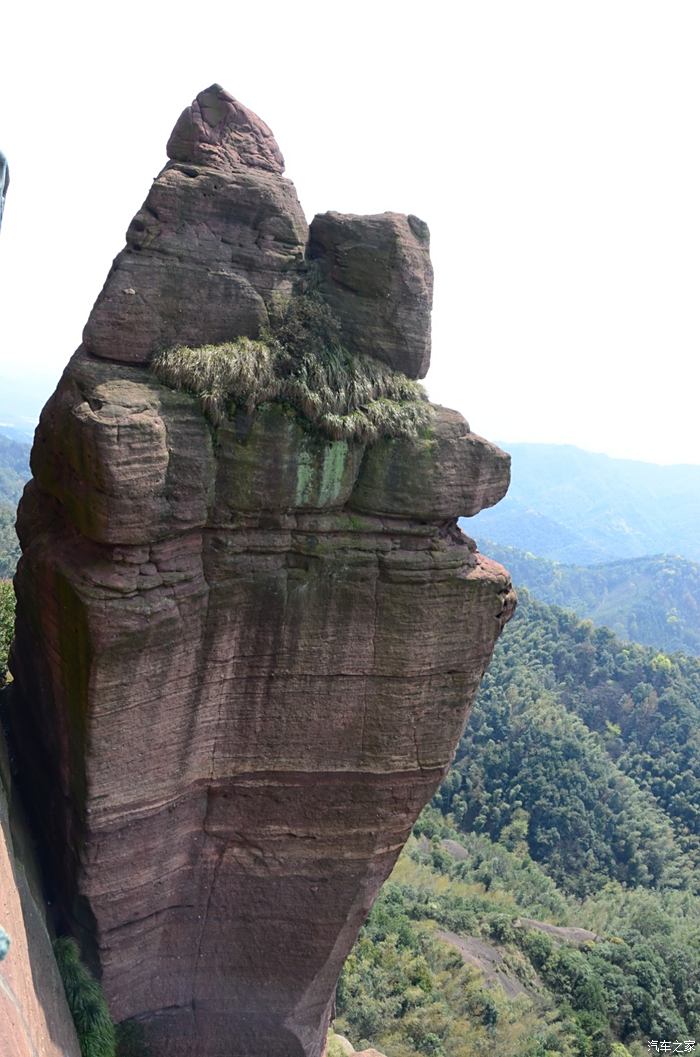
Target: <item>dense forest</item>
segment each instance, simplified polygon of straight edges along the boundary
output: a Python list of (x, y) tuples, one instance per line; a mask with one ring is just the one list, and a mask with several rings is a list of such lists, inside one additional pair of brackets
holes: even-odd
[(564, 564), (537, 557), (531, 553), (481, 540), (480, 548), (507, 567), (517, 587), (525, 587), (537, 600), (574, 610), (578, 615), (610, 628), (623, 638), (666, 650), (700, 654), (700, 564), (683, 558), (659, 555), (586, 566)]

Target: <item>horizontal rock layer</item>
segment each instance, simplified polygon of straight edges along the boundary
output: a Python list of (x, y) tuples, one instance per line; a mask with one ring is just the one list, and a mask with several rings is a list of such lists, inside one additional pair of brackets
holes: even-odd
[(239, 335), (256, 336), (268, 319), (268, 305), (274, 295), (289, 296), (302, 265), (307, 226), (292, 184), (280, 175), (246, 169), (228, 173), (173, 163), (156, 179), (146, 200), (127, 230), (127, 245), (115, 261), (104, 288), (93, 309), (83, 334), (86, 347), (96, 356), (125, 362), (148, 363), (154, 351), (177, 344), (198, 345), (223, 342)]

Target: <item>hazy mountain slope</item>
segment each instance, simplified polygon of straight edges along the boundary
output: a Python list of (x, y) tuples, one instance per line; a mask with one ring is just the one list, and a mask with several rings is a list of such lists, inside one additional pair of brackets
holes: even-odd
[(55, 387), (59, 372), (50, 371), (41, 375), (33, 375), (17, 370), (11, 373), (0, 373), (0, 432), (5, 436), (19, 441), (30, 442), (39, 419), (40, 412)]
[(0, 579), (12, 577), (19, 557), (19, 546), (14, 527), (16, 515), (16, 506), (26, 482), (30, 478), (29, 457), (30, 445), (13, 439), (0, 433)]
[(22, 492), (24, 485), (30, 476), (29, 459), (30, 445), (26, 443), (17, 441), (0, 434), (0, 505), (15, 506)]
[(20, 555), (19, 543), (15, 531), (15, 522), (16, 512), (13, 506), (0, 505), (0, 580), (12, 578)]
[(499, 505), (463, 522), (464, 530), (478, 541), (484, 537), (558, 561), (585, 564), (658, 553), (677, 554), (700, 562), (700, 466), (665, 466), (610, 458), (568, 446), (528, 444), (505, 444), (512, 455), (512, 483), (508, 495)]
[(511, 547), (501, 546), (489, 540), (480, 540), (480, 549), (509, 568), (516, 587), (525, 587), (540, 601), (574, 610), (578, 615), (610, 628), (623, 638), (672, 652), (678, 650), (700, 655), (700, 564), (682, 558), (660, 555), (629, 559), (589, 566), (561, 564)]

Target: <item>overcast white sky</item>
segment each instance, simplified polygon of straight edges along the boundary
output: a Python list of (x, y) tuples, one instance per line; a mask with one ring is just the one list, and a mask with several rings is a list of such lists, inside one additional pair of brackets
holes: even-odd
[(694, 0), (498, 0), (369, 2), (166, 3), (159, 0), (21, 5), (3, 8), (0, 66), (0, 146), (10, 161), (12, 179), (0, 241), (0, 387), (12, 376), (38, 380), (49, 391), (79, 340), (86, 317), (151, 181), (165, 162), (165, 143), (176, 118), (197, 92), (216, 80), (267, 121), (277, 138), (308, 217), (331, 208), (346, 212), (412, 211), (430, 223), (436, 277), (433, 364), (427, 383), (432, 398), (462, 410), (475, 430), (493, 439), (557, 442), (636, 459), (700, 463), (698, 404), (700, 328), (700, 5)]

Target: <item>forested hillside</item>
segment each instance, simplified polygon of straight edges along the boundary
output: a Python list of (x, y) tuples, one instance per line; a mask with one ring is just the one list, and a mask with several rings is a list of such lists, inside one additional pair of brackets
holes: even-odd
[(510, 572), (516, 587), (525, 587), (540, 601), (574, 610), (578, 615), (610, 628), (623, 638), (666, 650), (700, 654), (700, 564), (683, 558), (659, 555), (587, 566), (562, 564), (510, 547), (501, 546), (489, 540), (481, 540), (480, 549), (506, 566)]
[(0, 505), (16, 505), (25, 484), (30, 476), (29, 459), (30, 445), (25, 443), (10, 439), (0, 433)]
[(345, 968), (338, 991), (336, 1030), (349, 1036), (355, 1045), (374, 1044), (390, 1057), (478, 1057), (488, 1051), (503, 1057), (636, 1057), (649, 1053), (647, 1041), (695, 1039), (700, 1027), (700, 900), (687, 891), (630, 889), (612, 881), (582, 901), (562, 893), (517, 841), (511, 851), (483, 835), (461, 834), (437, 810), (427, 808), (378, 901)]
[(30, 477), (30, 445), (12, 440), (0, 433), (0, 579), (14, 576), (19, 558), (19, 544), (15, 531), (15, 519), (17, 515), (17, 505), (25, 483)]
[(0, 434), (0, 579), (12, 577), (19, 557), (19, 546), (14, 527), (16, 515), (16, 507), (24, 486), (30, 475), (29, 460), (30, 446), (26, 443), (17, 441)]
[(519, 610), (500, 641), (450, 773), (420, 822), (344, 973), (339, 995), (337, 1027), (357, 1041), (371, 1042), (392, 1057), (475, 1057), (489, 1047), (503, 1057), (612, 1057), (649, 1052), (646, 1039), (691, 1040), (700, 1029), (700, 901), (698, 894), (700, 810), (700, 662), (620, 641), (613, 633), (558, 609), (533, 601), (522, 591)]
[(581, 565), (655, 554), (673, 554), (700, 562), (700, 539), (697, 529), (700, 519), (700, 466), (667, 466), (616, 459), (567, 446), (536, 444), (506, 444), (512, 456), (512, 482), (507, 497), (496, 506), (462, 522), (464, 530), (479, 542), (486, 538), (557, 561)]
[(510, 839), (512, 826), (526, 842), (533, 859), (544, 864), (563, 889), (583, 896), (610, 878), (633, 886), (684, 885), (690, 880), (689, 870), (700, 863), (700, 661), (620, 641), (613, 633), (558, 609), (535, 602), (522, 592), (518, 611), (496, 651), (440, 799), (443, 811), (452, 811), (464, 829), (487, 833), (495, 839)]

